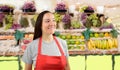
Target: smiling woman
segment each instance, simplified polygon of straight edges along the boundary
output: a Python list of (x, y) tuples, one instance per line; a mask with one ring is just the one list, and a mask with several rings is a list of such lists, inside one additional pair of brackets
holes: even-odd
[(43, 34), (50, 35), (48, 34), (53, 34), (54, 33), (56, 28), (56, 24), (55, 19), (53, 14), (49, 13), (48, 13), (44, 15), (43, 19), (43, 23), (42, 27), (43, 31), (42, 29)]
[(42, 12), (41, 12), (38, 16), (35, 26), (34, 36), (33, 40), (26, 49), (22, 58), (23, 62), (25, 62), (25, 70), (32, 70), (32, 66), (33, 64), (35, 68), (33, 69), (38, 70), (50, 70), (48, 69), (55, 70), (70, 70), (68, 58), (69, 55), (68, 52), (66, 41), (54, 36), (53, 34), (54, 34), (56, 28), (56, 24), (54, 16), (55, 15), (48, 11), (44, 11)]

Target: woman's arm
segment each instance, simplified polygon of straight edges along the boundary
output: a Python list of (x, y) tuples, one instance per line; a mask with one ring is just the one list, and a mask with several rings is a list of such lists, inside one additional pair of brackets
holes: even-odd
[(32, 70), (32, 64), (26, 64), (25, 62), (25, 70)]
[(69, 61), (67, 59), (67, 64), (65, 70), (70, 70), (70, 68)]

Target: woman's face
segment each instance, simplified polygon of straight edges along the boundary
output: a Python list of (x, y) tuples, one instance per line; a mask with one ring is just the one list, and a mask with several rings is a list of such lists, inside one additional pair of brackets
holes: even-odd
[(52, 13), (47, 13), (43, 16), (42, 27), (42, 33), (44, 34), (51, 35), (49, 34), (54, 34), (54, 33), (56, 29), (56, 24), (54, 16)]

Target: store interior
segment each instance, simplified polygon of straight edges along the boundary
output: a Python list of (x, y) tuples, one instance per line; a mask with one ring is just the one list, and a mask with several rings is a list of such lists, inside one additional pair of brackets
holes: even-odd
[(34, 28), (37, 17), (39, 13), (45, 10), (47, 10), (51, 12), (55, 15), (55, 20), (57, 23), (57, 28), (55, 32), (55, 35), (60, 38), (66, 40), (68, 47), (69, 55), (69, 59), (71, 70), (120, 70), (119, 66), (120, 64), (120, 42), (119, 44), (120, 36), (120, 0), (0, 0), (0, 70), (24, 70), (24, 64), (21, 59), (22, 56), (29, 43), (33, 40), (34, 32)]

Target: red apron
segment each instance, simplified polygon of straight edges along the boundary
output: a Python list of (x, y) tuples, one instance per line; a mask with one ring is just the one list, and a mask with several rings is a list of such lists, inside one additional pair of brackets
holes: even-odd
[(42, 55), (41, 52), (42, 38), (40, 38), (38, 48), (38, 55), (36, 61), (36, 65), (34, 70), (65, 70), (66, 62), (66, 58), (61, 47), (60, 48), (60, 44), (59, 44), (57, 39), (56, 38), (55, 36), (54, 39), (61, 53), (61, 56), (54, 56)]

